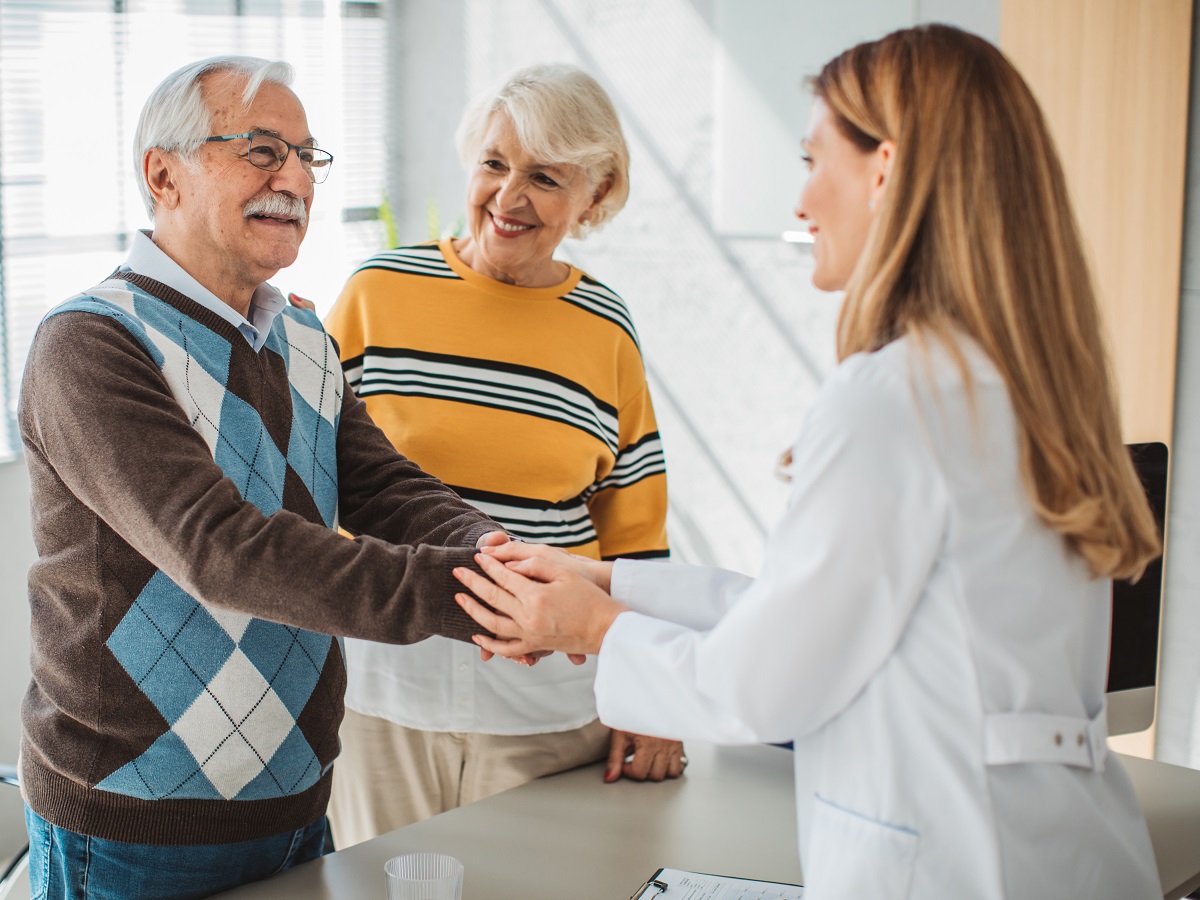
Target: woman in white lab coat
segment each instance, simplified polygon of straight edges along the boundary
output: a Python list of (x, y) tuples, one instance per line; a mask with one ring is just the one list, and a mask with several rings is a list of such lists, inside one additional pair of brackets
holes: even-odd
[(495, 584), (465, 572), (458, 575), (494, 612), (462, 594), (459, 602), (498, 638), (478, 638), (485, 651), (512, 656), (542, 650), (598, 654), (597, 701), (603, 722), (631, 732), (728, 742), (794, 741), (801, 861), (810, 898), (957, 898), (980, 900), (1081, 897), (1132, 900), (1162, 896), (1147, 831), (1127, 775), (1104, 745), (1110, 578), (1136, 576), (1159, 550), (1155, 526), (1123, 446), (1093, 292), (1057, 156), (1035, 100), (1016, 71), (993, 45), (956, 29), (926, 25), (853, 48), (829, 63), (813, 83), (817, 99), (804, 146), (810, 172), (797, 212), (812, 232), (816, 286), (846, 292), (837, 334), (840, 364), (823, 385), (788, 456), (793, 495), (770, 539), (758, 579), (705, 568), (627, 561), (593, 564), (544, 548), (511, 543), (488, 551), (483, 564)]

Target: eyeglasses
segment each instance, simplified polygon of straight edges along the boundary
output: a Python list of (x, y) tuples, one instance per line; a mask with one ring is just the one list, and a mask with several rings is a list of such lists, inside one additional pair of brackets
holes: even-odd
[(302, 167), (313, 183), (322, 183), (329, 174), (333, 158), (329, 152), (312, 147), (293, 145), (275, 136), (256, 132), (208, 137), (204, 142), (227, 142), (235, 140), (248, 140), (249, 146), (245, 158), (257, 168), (268, 171), (279, 171), (284, 165), (291, 150), (295, 150)]

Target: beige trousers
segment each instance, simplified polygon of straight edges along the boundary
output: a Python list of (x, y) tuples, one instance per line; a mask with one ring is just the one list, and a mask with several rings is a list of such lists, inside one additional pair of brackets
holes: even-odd
[(340, 733), (342, 748), (334, 769), (331, 799), (328, 812), (336, 849), (342, 849), (431, 816), (492, 795), (541, 777), (608, 758), (610, 730), (595, 720), (577, 730), (530, 735), (500, 735), (412, 730), (378, 717), (363, 715), (347, 709)]

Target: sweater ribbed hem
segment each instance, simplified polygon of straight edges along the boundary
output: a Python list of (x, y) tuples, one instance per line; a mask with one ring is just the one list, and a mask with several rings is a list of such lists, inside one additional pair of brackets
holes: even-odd
[(207, 845), (253, 841), (304, 828), (324, 815), (329, 800), (332, 772), (327, 773), (317, 784), (300, 794), (264, 800), (144, 800), (80, 785), (25, 758), (21, 767), (22, 791), (30, 808), (49, 823), (79, 834), (126, 843), (166, 846)]
[[(484, 577), (488, 577), (474, 558), (477, 551), (473, 548), (475, 539), (491, 531), (504, 530), (500, 527), (484, 526), (480, 529), (472, 529), (467, 540), (473, 539), (469, 547), (460, 551), (451, 549), (446, 552), (446, 566), (430, 573), (431, 590), (450, 599), (442, 608), (435, 633), (472, 644), (472, 635), (480, 634), (490, 637), (495, 636), (469, 616), (453, 598), (456, 593), (473, 593), (453, 575), (453, 568), (457, 566), (467, 568)], [(491, 608), (484, 600), (476, 597), (481, 603)]]

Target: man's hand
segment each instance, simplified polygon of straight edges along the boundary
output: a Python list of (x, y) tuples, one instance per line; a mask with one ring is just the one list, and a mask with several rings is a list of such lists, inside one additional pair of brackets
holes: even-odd
[(682, 742), (612, 730), (610, 752), (604, 778), (605, 783), (615, 782), (623, 776), (636, 781), (661, 781), (665, 778), (677, 778), (682, 774), (687, 764)]
[(476, 549), (482, 549), (486, 547), (497, 547), (505, 544), (511, 542), (510, 536), (506, 533), (502, 531), (492, 531), (481, 536), (476, 543)]

